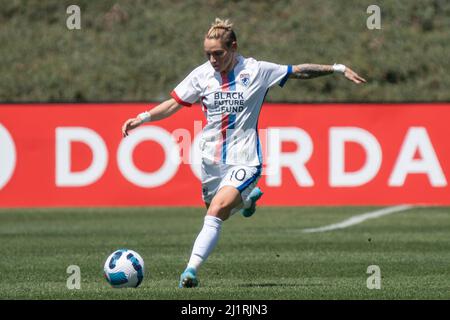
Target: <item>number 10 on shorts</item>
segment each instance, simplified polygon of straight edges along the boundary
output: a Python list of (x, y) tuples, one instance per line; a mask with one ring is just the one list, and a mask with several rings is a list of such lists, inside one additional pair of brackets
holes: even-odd
[(240, 182), (244, 181), (246, 177), (246, 173), (245, 169), (244, 169), (240, 168), (242, 169), (232, 170), (230, 178), (230, 180), (236, 180)]

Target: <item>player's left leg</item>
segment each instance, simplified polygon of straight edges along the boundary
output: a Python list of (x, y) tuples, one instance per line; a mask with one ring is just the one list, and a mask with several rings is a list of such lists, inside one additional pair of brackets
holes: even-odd
[[(231, 214), (232, 215), (240, 211), (244, 217), (250, 217), (255, 213), (256, 209), (256, 202), (262, 197), (263, 193), (257, 185), (259, 179), (261, 174), (261, 166), (255, 167), (242, 167), (232, 168), (232, 172), (236, 172), (234, 174), (236, 180), (240, 182), (232, 184), (239, 190), (242, 199), (242, 203), (238, 206), (232, 209)], [(245, 168), (245, 172), (241, 170)], [(245, 179), (241, 179), (244, 177)]]
[(252, 216), (255, 213), (256, 209), (256, 202), (262, 197), (263, 193), (260, 189), (260, 188), (256, 186), (256, 187), (252, 189), (246, 199), (244, 206), (244, 208), (240, 210), (242, 215), (247, 218)]

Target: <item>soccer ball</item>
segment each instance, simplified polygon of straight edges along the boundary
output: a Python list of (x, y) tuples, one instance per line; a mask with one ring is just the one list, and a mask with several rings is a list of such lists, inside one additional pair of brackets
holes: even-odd
[(137, 287), (141, 284), (144, 276), (144, 262), (141, 256), (135, 251), (127, 249), (119, 249), (111, 254), (107, 259), (104, 265), (104, 274), (106, 279), (114, 288)]

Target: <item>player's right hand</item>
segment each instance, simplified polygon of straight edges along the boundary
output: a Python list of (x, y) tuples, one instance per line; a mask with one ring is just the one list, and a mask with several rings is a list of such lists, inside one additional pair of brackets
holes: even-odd
[(124, 137), (128, 136), (128, 132), (131, 130), (132, 130), (137, 127), (142, 123), (140, 119), (136, 118), (131, 118), (126, 121), (125, 122), (122, 127), (122, 133), (123, 137)]

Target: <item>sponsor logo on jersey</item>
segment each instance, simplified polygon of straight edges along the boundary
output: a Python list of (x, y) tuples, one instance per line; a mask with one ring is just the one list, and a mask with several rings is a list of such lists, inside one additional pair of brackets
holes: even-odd
[(249, 85), (250, 81), (250, 74), (246, 73), (241, 73), (240, 76), (240, 80), (243, 86), (247, 87)]
[(238, 113), (244, 111), (244, 105), (245, 101), (244, 97), (243, 92), (233, 92), (214, 92), (214, 110), (220, 110), (220, 113)]

